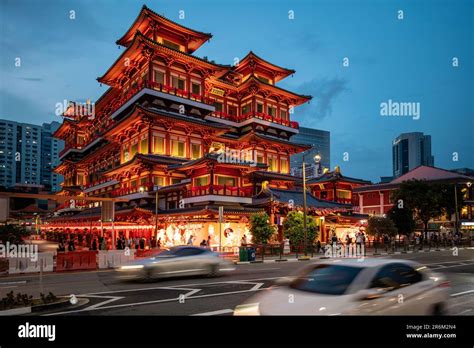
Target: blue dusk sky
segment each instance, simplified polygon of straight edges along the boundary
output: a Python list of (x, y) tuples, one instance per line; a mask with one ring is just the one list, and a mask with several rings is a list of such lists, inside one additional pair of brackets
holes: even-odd
[[(1, 0), (0, 7), (0, 118), (38, 124), (62, 119), (55, 115), (55, 104), (64, 100), (84, 101), (88, 98), (96, 99), (108, 88), (97, 83), (96, 78), (105, 72), (122, 51), (115, 43), (129, 27), (138, 14), (143, 4), (177, 22), (200, 31), (213, 33), (214, 37), (194, 54), (225, 64), (232, 64), (235, 57), (242, 58), (251, 50), (263, 58), (282, 66), (294, 69), (297, 73), (278, 83), (281, 87), (314, 97), (311, 103), (296, 108), (292, 118), (304, 126), (331, 131), (331, 166), (340, 165), (343, 174), (376, 181), (392, 173), (391, 142), (399, 133), (419, 131), (432, 136), (432, 149), (436, 166), (445, 168), (474, 167), (473, 37), (474, 29), (474, 1), (453, 0), (411, 1), (356, 0), (240, 1), (175, 0), (153, 1), (133, 0)], [(420, 103), (420, 117), (381, 116), (380, 104), (387, 101)], [(70, 9), (75, 11), (76, 19), (69, 19)], [(15, 67), (15, 58), (21, 58), (21, 67)], [(342, 65), (345, 57), (349, 58), (349, 66)], [(453, 57), (458, 59), (458, 67), (453, 67)], [(289, 11), (293, 11), (295, 19), (289, 19)], [(453, 161), (453, 153), (458, 153), (458, 161)], [(344, 152), (349, 154), (348, 161), (344, 161)], [(182, 9), (185, 19), (178, 18)]]

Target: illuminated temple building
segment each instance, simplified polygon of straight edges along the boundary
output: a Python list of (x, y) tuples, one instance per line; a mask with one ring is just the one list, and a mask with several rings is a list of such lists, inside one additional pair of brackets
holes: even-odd
[[(187, 28), (161, 16), (144, 6), (135, 21), (117, 43), (124, 48), (123, 52), (98, 81), (110, 88), (95, 102), (93, 115), (81, 113), (73, 102), (64, 113), (64, 121), (54, 136), (65, 141), (65, 148), (60, 155), (61, 164), (55, 170), (64, 177), (62, 195), (124, 198), (128, 201), (115, 203), (114, 230), (121, 235), (161, 238), (165, 245), (183, 244), (192, 233), (197, 243), (210, 236), (214, 245), (220, 240), (218, 223), (219, 207), (223, 207), (222, 246), (236, 246), (247, 231), (250, 214), (266, 211), (280, 228), (279, 236), (281, 240), (281, 224), (288, 209), (301, 208), (302, 195), (300, 178), (289, 175), (290, 155), (307, 150), (309, 146), (290, 143), (290, 138), (298, 132), (298, 123), (290, 119), (294, 107), (309, 101), (312, 97), (295, 93), (276, 86), (279, 81), (293, 74), (293, 70), (277, 66), (250, 52), (237, 65), (223, 65), (195, 56), (194, 52), (213, 35)], [(48, 221), (50, 228), (67, 227), (74, 229), (110, 228), (110, 223), (101, 220), (99, 203), (92, 204), (79, 201), (60, 207), (58, 215)], [(308, 207), (311, 214), (323, 216), (351, 210), (351, 204), (325, 201), (308, 194)], [(156, 211), (156, 198), (160, 202)]]

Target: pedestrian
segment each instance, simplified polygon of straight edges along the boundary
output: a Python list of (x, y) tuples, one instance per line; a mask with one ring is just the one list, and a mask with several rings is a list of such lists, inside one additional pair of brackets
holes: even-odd
[(74, 251), (75, 249), (74, 241), (71, 237), (69, 240), (68, 247), (68, 251)]
[(337, 246), (338, 239), (335, 232), (333, 232), (331, 239), (331, 241), (333, 245), (336, 244)]
[(201, 247), (205, 248), (207, 246), (206, 239), (205, 241), (204, 238), (200, 244), (200, 248)]
[(247, 246), (247, 238), (245, 234), (243, 234), (243, 236), (241, 240), (241, 246)]
[(139, 242), (140, 249), (143, 250), (145, 249), (145, 239), (146, 238), (142, 237)]
[(193, 235), (190, 235), (190, 236), (187, 242), (187, 245), (193, 245), (193, 237), (194, 239)]
[(161, 237), (159, 237), (156, 243), (157, 248), (161, 248)]
[(209, 235), (207, 239), (207, 246), (210, 250), (211, 248), (211, 236)]
[(320, 240), (317, 240), (316, 245), (317, 252), (318, 254), (321, 250), (321, 244)]
[(97, 239), (98, 238), (94, 237), (92, 243), (92, 250), (95, 250), (93, 251), (97, 250)]

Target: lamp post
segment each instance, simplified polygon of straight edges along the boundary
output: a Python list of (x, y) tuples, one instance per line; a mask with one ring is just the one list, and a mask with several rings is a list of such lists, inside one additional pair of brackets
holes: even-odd
[(155, 238), (157, 237), (158, 225), (158, 218), (157, 213), (158, 215), (159, 198), (158, 189), (161, 187), (157, 185), (154, 186), (155, 194)]
[[(303, 153), (302, 160), (302, 165), (303, 187), (303, 215), (304, 243), (304, 256), (307, 257), (307, 207), (306, 186), (306, 167), (305, 158), (308, 153), (311, 149), (309, 149), (307, 153)], [(315, 163), (319, 164), (321, 160), (321, 156), (319, 153), (315, 155), (313, 159)]]

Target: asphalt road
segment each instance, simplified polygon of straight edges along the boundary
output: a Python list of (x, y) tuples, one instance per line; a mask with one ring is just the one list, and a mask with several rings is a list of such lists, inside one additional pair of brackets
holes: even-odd
[[(278, 278), (290, 275), (309, 262), (318, 262), (314, 261), (263, 263), (236, 265), (236, 270), (224, 276), (216, 278), (179, 278), (149, 282), (124, 282), (116, 278), (113, 272), (107, 271), (43, 274), (42, 289), (39, 275), (29, 276), (14, 276), (0, 279), (0, 297), (10, 291), (26, 293), (37, 296), (41, 292), (46, 293), (50, 291), (56, 295), (75, 296), (79, 299), (77, 305), (64, 309), (48, 312), (41, 315), (231, 315), (234, 308), (256, 293), (272, 285)], [(424, 252), (413, 254), (406, 254), (387, 256), (393, 258), (413, 259), (446, 276), (451, 282), (451, 299), (447, 309), (450, 315), (474, 315), (474, 248), (461, 250), (456, 257), (451, 251)]]

